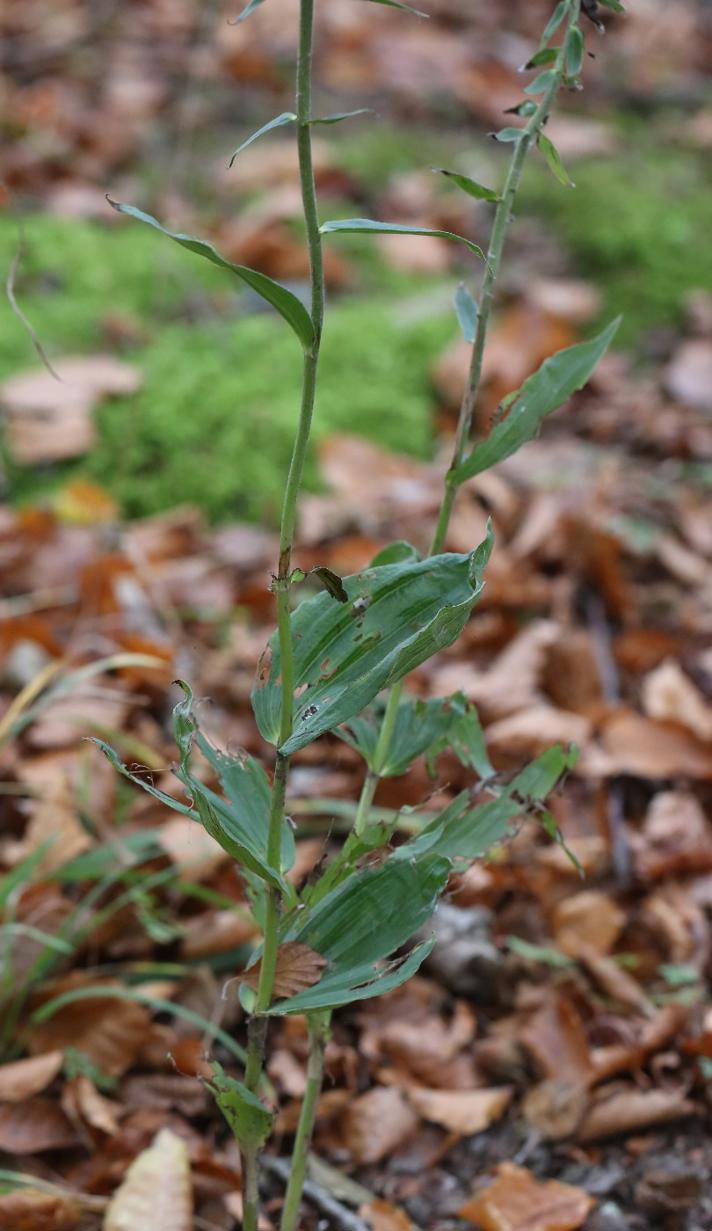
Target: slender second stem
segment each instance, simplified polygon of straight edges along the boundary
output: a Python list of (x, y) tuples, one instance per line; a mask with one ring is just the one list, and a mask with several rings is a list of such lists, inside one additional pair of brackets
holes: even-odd
[[(295, 676), (290, 614), (291, 565), (298, 498), (310, 434), (315, 398), (317, 372), (324, 313), (323, 266), (311, 148), (311, 72), (314, 0), (301, 0), (296, 85), (299, 169), (310, 266), (311, 310), (314, 338), (304, 357), (300, 413), (284, 495), (280, 528), (279, 561), (275, 582), (281, 673), (281, 698), (279, 746), (283, 746), (292, 733)], [(266, 895), (261, 969), (253, 1015), (249, 1028), (245, 1084), (254, 1094), (258, 1091), (263, 1072), (267, 1029), (266, 1013), (272, 1000), (279, 942), (280, 896), (277, 888), (269, 885)], [(276, 757), (268, 832), (267, 857), (270, 865), (279, 872), (289, 764), (288, 758), (278, 751)], [(243, 1149), (244, 1174), (244, 1231), (257, 1231), (259, 1214), (258, 1165), (257, 1150)]]
[(309, 1039), (310, 1046), (307, 1073), (307, 1082), (291, 1159), (291, 1170), (286, 1192), (281, 1221), (281, 1231), (297, 1231), (301, 1198), (306, 1172), (309, 1151), (323, 1079), (324, 1055), (330, 1032), (331, 1011), (321, 1011), (308, 1015)]

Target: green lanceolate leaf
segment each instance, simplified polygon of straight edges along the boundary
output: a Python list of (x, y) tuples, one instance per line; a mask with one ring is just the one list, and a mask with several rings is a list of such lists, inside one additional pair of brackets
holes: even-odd
[[(459, 636), (483, 587), (483, 573), (493, 542), (491, 527), (484, 542), (471, 554), (443, 554), (423, 561), (411, 561), (374, 567), (342, 580), (349, 602), (337, 606), (326, 593), (304, 601), (291, 616), (295, 678), (293, 734), (279, 750), (287, 756), (361, 712), (382, 689), (391, 686), (440, 649), (450, 645)], [(253, 708), (262, 737), (274, 744), (278, 740), (281, 704), (281, 668), (279, 642), (275, 633), (261, 660), (252, 694)]]
[(424, 12), (398, 0), (369, 0), (369, 2), (380, 4), (388, 7), (392, 7), (410, 13), (419, 17), (427, 19), (430, 15)]
[(214, 1061), (212, 1068), (212, 1079), (204, 1081), (211, 1091), (233, 1134), (240, 1146), (260, 1150), (272, 1132), (273, 1117), (258, 1097), (242, 1083), (226, 1075), (220, 1065)]
[(228, 24), (235, 25), (239, 24), (242, 22), (264, 2), (264, 0), (249, 0), (249, 2), (239, 15), (235, 18), (230, 20)]
[(558, 53), (556, 48), (545, 47), (540, 49), (524, 66), (524, 70), (530, 70), (536, 67), (553, 63), (556, 59)]
[(322, 117), (317, 117), (307, 121), (311, 125), (329, 125), (341, 122), (347, 119), (355, 117), (364, 114), (372, 114), (372, 108), (359, 108), (351, 111), (335, 113)]
[(107, 197), (112, 207), (119, 212), (151, 226), (180, 245), (216, 265), (233, 273), (276, 309), (292, 328), (304, 348), (308, 350), (314, 342), (314, 331), (311, 317), (302, 303), (292, 292), (265, 275), (248, 267), (234, 264), (222, 257), (210, 243), (183, 233), (173, 232), (164, 227), (152, 216), (131, 205), (116, 202)]
[(490, 468), (515, 452), (536, 434), (544, 417), (559, 407), (576, 391), (584, 386), (613, 339), (620, 322), (619, 316), (596, 337), (563, 350), (546, 360), (536, 372), (507, 401), (509, 408), (506, 417), (496, 425), (482, 443), (476, 446), (454, 474), (455, 481), (459, 483)]
[(583, 64), (584, 51), (585, 47), (584, 38), (581, 28), (577, 25), (572, 25), (568, 31), (565, 46), (565, 69), (567, 77), (572, 80), (576, 80), (580, 75)]
[(540, 46), (545, 47), (565, 17), (569, 6), (569, 0), (560, 0), (557, 5), (543, 32)]
[(354, 873), (324, 896), (289, 932), (286, 939), (304, 943), (327, 958), (329, 967), (319, 983), (307, 991), (274, 1006), (271, 1013), (303, 1012), (314, 1008), (325, 1008), (381, 994), (406, 980), (426, 956), (427, 948), (420, 947), (403, 962), (382, 967), (378, 964), (403, 945), (429, 919), (451, 871), (448, 861), (435, 856), (424, 858), (417, 863), (389, 858), (377, 868), (368, 868)]
[(506, 127), (498, 131), (490, 134), (494, 139), (501, 143), (512, 143), (520, 141), (525, 134), (525, 128)]
[(468, 195), (474, 198), (493, 202), (497, 202), (501, 199), (498, 193), (482, 185), (470, 177), (465, 175), (442, 168), (433, 168), (433, 170), (451, 180)]
[(239, 154), (264, 134), (276, 128), (291, 124), (297, 120), (297, 115), (293, 112), (285, 112), (276, 117), (264, 125), (238, 146), (231, 156), (228, 164), (231, 168)]
[(537, 139), (537, 147), (542, 154), (547, 164), (557, 180), (563, 185), (567, 187), (575, 187), (565, 168), (559, 153), (552, 141), (541, 132)]
[(430, 236), (446, 239), (462, 243), (471, 251), (484, 259), (484, 254), (481, 248), (476, 244), (462, 236), (445, 230), (417, 227), (404, 224), (382, 222), (366, 219), (355, 218), (327, 221), (321, 225), (320, 230), (321, 234), (345, 233), (368, 234), (404, 234)]
[(455, 307), (458, 320), (464, 340), (469, 344), (473, 344), (475, 339), (478, 314), (478, 308), (476, 303), (467, 287), (462, 282), (458, 287), (455, 294)]
[(578, 758), (578, 750), (573, 746), (565, 750), (561, 745), (554, 745), (518, 773), (508, 786), (508, 792), (527, 801), (541, 801), (546, 798), (563, 774), (574, 768)]
[(548, 69), (537, 75), (538, 76), (524, 88), (524, 93), (528, 95), (536, 95), (545, 93), (557, 78), (556, 70)]
[(474, 770), (482, 780), (494, 777), (495, 771), (488, 758), (485, 737), (476, 707), (466, 701), (462, 694), (455, 694), (450, 700), (450, 722), (447, 734), (447, 741), (452, 750), (463, 765)]
[(405, 773), (414, 760), (439, 746), (450, 725), (451, 713), (446, 702), (439, 699), (425, 700), (408, 697), (402, 700), (397, 711), (394, 727), (385, 761), (380, 767), (376, 763), (376, 752), (381, 726), (381, 716), (374, 713), (366, 713), (352, 719), (346, 728), (341, 728), (335, 733), (360, 752), (369, 768), (381, 777), (397, 776)]

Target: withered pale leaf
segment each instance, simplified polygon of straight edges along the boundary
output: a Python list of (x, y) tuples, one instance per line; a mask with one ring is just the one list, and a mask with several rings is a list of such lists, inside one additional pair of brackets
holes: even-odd
[(63, 1061), (63, 1052), (58, 1049), (46, 1053), (0, 1066), (0, 1101), (14, 1103), (23, 1101), (43, 1091), (60, 1071)]
[(0, 1108), (0, 1149), (12, 1155), (31, 1154), (58, 1149), (65, 1149), (77, 1143), (77, 1135), (69, 1120), (56, 1102), (44, 1096), (37, 1096), (22, 1103), (6, 1104)]
[(688, 1117), (697, 1111), (695, 1104), (686, 1098), (682, 1091), (668, 1089), (642, 1090), (633, 1085), (618, 1087), (612, 1094), (604, 1086), (599, 1097), (584, 1116), (577, 1133), (578, 1141), (589, 1142), (624, 1133), (636, 1133), (652, 1126)]
[(153, 1231), (164, 1227), (173, 1231), (192, 1231), (192, 1185), (187, 1147), (184, 1141), (169, 1129), (162, 1129), (151, 1146), (140, 1154), (131, 1165), (121, 1185), (114, 1195), (106, 1212), (102, 1231)]
[(589, 1097), (587, 1090), (579, 1086), (573, 1086), (565, 1081), (552, 1078), (537, 1084), (528, 1091), (523, 1102), (522, 1111), (528, 1124), (546, 1140), (560, 1140), (573, 1134), (581, 1121), (588, 1105)]
[(651, 718), (679, 723), (688, 728), (702, 741), (712, 741), (712, 705), (708, 704), (700, 691), (675, 660), (668, 659), (644, 677), (642, 684), (642, 700), (645, 713)]
[(375, 1163), (388, 1156), (414, 1132), (419, 1122), (419, 1117), (401, 1093), (396, 1088), (375, 1088), (353, 1101), (347, 1108), (340, 1121), (344, 1144), (355, 1161), (359, 1163)]
[[(278, 998), (292, 997), (318, 983), (328, 963), (326, 959), (308, 946), (300, 942), (291, 941), (279, 946), (274, 983), (274, 995)], [(240, 978), (253, 989), (257, 989), (262, 961), (258, 962)]]
[(459, 1215), (486, 1231), (573, 1231), (582, 1226), (595, 1203), (591, 1197), (581, 1189), (552, 1180), (540, 1182), (526, 1169), (504, 1161), (498, 1168), (496, 1180), (471, 1200), (459, 1211)]
[(609, 895), (597, 890), (586, 890), (563, 899), (557, 903), (552, 914), (553, 931), (557, 947), (569, 956), (577, 957), (583, 947), (604, 954), (608, 953), (617, 939), (626, 921), (626, 915)]
[(646, 779), (656, 780), (684, 776), (707, 780), (712, 778), (712, 745), (703, 743), (689, 730), (672, 723), (664, 723), (623, 708), (614, 713), (606, 722), (601, 735), (601, 743), (608, 761), (605, 771), (610, 774), (630, 774)]
[(473, 1135), (486, 1129), (503, 1114), (512, 1097), (512, 1088), (500, 1087), (463, 1091), (412, 1089), (408, 1091), (409, 1101), (424, 1119), (434, 1122), (452, 1133), (463, 1135)]
[(30, 1189), (25, 1189), (0, 1194), (0, 1231), (72, 1231), (79, 1226), (81, 1219), (81, 1206), (71, 1196), (58, 1193), (51, 1193)]

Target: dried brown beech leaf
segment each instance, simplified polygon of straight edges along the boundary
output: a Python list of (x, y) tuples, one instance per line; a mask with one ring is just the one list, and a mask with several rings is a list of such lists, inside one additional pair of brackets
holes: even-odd
[(611, 774), (630, 774), (646, 779), (656, 780), (684, 776), (707, 780), (712, 779), (712, 745), (702, 742), (689, 730), (676, 724), (660, 722), (626, 709), (620, 709), (606, 722), (601, 735), (601, 742), (607, 761), (604, 772)]
[(521, 1043), (531, 1055), (544, 1077), (565, 1081), (572, 1087), (587, 1088), (595, 1074), (583, 1024), (574, 1003), (564, 996), (560, 995), (551, 997), (538, 1009), (521, 1030), (519, 1037)]
[(578, 955), (589, 973), (606, 995), (610, 997), (626, 1008), (647, 1015), (652, 1014), (653, 1006), (640, 984), (627, 972), (611, 958), (603, 956), (591, 949), (583, 947)]
[(388, 1156), (414, 1132), (420, 1122), (417, 1114), (399, 1091), (394, 1088), (375, 1088), (353, 1101), (347, 1108), (340, 1122), (343, 1140), (353, 1159), (359, 1163), (375, 1163)]
[(641, 1090), (632, 1085), (619, 1087), (612, 1093), (603, 1087), (597, 1100), (589, 1109), (578, 1128), (577, 1139), (583, 1142), (590, 1142), (623, 1133), (636, 1133), (652, 1126), (685, 1118), (695, 1113), (697, 1109), (694, 1103), (684, 1097), (681, 1091), (665, 1089), (655, 1090)]
[(573, 1134), (581, 1121), (589, 1100), (588, 1092), (580, 1086), (573, 1086), (564, 1080), (548, 1079), (532, 1087), (528, 1092), (523, 1102), (522, 1109), (525, 1119), (545, 1140), (560, 1140)]
[(689, 1012), (686, 1006), (679, 1004), (669, 1004), (658, 1010), (654, 1016), (636, 1025), (635, 1038), (630, 1042), (612, 1044), (593, 1049), (592, 1057), (596, 1072), (596, 1082), (622, 1072), (635, 1070), (641, 1066), (648, 1056), (664, 1047), (685, 1025)]
[(47, 1021), (32, 1028), (29, 1041), (30, 1050), (34, 1053), (56, 1048), (73, 1047), (88, 1056), (104, 1074), (114, 1077), (121, 1076), (131, 1065), (151, 1034), (151, 1018), (148, 1009), (137, 1003), (99, 996), (65, 1005)]
[(557, 903), (552, 914), (553, 932), (557, 947), (569, 956), (578, 957), (582, 947), (592, 949), (601, 954), (607, 954), (615, 943), (626, 921), (625, 914), (609, 895), (595, 890), (587, 890), (565, 898)]
[(699, 801), (690, 791), (662, 791), (653, 797), (646, 813), (643, 830), (636, 843), (635, 856), (636, 871), (643, 881), (657, 880), (664, 876), (706, 871), (712, 868), (712, 829)]
[(172, 1231), (192, 1231), (192, 1186), (187, 1146), (184, 1141), (169, 1129), (162, 1129), (151, 1146), (140, 1154), (131, 1165), (122, 1184), (116, 1192), (106, 1212), (102, 1231), (154, 1231), (158, 1228), (168, 1228)]
[[(274, 987), (274, 995), (278, 998), (282, 998), (294, 996), (319, 982), (328, 963), (326, 959), (306, 945), (299, 942), (285, 942), (278, 950)], [(240, 978), (255, 990), (258, 984), (261, 967), (260, 960)]]
[(459, 1212), (459, 1216), (487, 1231), (573, 1231), (582, 1226), (594, 1204), (593, 1199), (581, 1189), (552, 1180), (540, 1182), (526, 1169), (504, 1162), (498, 1167), (496, 1180), (479, 1194), (470, 1200)]
[(463, 1091), (412, 1089), (408, 1091), (409, 1101), (424, 1119), (434, 1122), (452, 1133), (471, 1135), (485, 1130), (503, 1114), (512, 1098), (512, 1090), (508, 1087), (500, 1087)]
[(8, 1104), (0, 1108), (0, 1149), (12, 1155), (31, 1154), (58, 1149), (65, 1149), (77, 1143), (77, 1136), (73, 1127), (57, 1103), (48, 1098), (38, 1096), (22, 1103)]
[(72, 1231), (79, 1226), (81, 1219), (81, 1207), (72, 1197), (30, 1189), (24, 1189), (0, 1195), (0, 1231)]
[(373, 1199), (359, 1208), (359, 1214), (373, 1231), (410, 1231), (412, 1224), (406, 1212), (387, 1201), (379, 1199)]
[(651, 718), (679, 723), (688, 728), (703, 741), (712, 741), (712, 706), (705, 701), (704, 696), (675, 660), (667, 659), (642, 680), (642, 701), (645, 712)]
[(63, 1053), (59, 1049), (50, 1052), (0, 1066), (0, 1102), (21, 1102), (43, 1091), (52, 1081), (61, 1069), (63, 1061)]

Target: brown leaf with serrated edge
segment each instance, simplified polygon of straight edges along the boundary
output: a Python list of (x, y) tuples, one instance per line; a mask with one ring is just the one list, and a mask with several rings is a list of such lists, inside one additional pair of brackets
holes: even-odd
[(81, 1208), (78, 1202), (69, 1195), (58, 1193), (50, 1193), (32, 1189), (26, 1189), (0, 1194), (0, 1231), (64, 1231), (72, 1231), (79, 1226), (81, 1219)]
[(358, 1213), (373, 1231), (410, 1231), (412, 1223), (405, 1211), (384, 1200), (375, 1198), (359, 1207)]
[(459, 1212), (459, 1216), (487, 1231), (573, 1231), (582, 1226), (595, 1203), (587, 1193), (578, 1188), (552, 1180), (540, 1182), (526, 1169), (505, 1161), (498, 1166), (496, 1180), (468, 1202)]
[(67, 1148), (77, 1143), (77, 1137), (74, 1129), (64, 1113), (56, 1102), (43, 1096), (38, 1096), (22, 1103), (10, 1104), (0, 1107), (0, 1150), (16, 1155), (40, 1153), (46, 1151)]
[(509, 1086), (463, 1091), (412, 1089), (407, 1092), (407, 1098), (424, 1119), (434, 1122), (450, 1132), (465, 1135), (473, 1135), (486, 1129), (503, 1114), (512, 1097), (512, 1090)]
[[(282, 998), (294, 996), (306, 990), (319, 982), (328, 963), (326, 959), (308, 946), (300, 942), (287, 942), (279, 947), (273, 989), (275, 997)], [(261, 966), (261, 959), (240, 978), (256, 991), (258, 985)]]
[(63, 1061), (63, 1052), (58, 1049), (46, 1053), (0, 1066), (0, 1101), (14, 1103), (23, 1101), (43, 1091), (60, 1071)]
[(682, 1091), (665, 1089), (641, 1090), (632, 1085), (620, 1085), (612, 1093), (609, 1087), (603, 1088), (597, 1101), (591, 1106), (581, 1122), (576, 1136), (580, 1142), (590, 1142), (623, 1133), (635, 1133), (655, 1125), (666, 1123), (690, 1116), (697, 1111), (695, 1104), (686, 1098)]
[(112, 1198), (104, 1219), (103, 1231), (151, 1231), (164, 1227), (174, 1231), (192, 1231), (192, 1188), (190, 1166), (186, 1143), (169, 1129), (162, 1129), (150, 1147), (139, 1154), (129, 1168), (123, 1182)]

